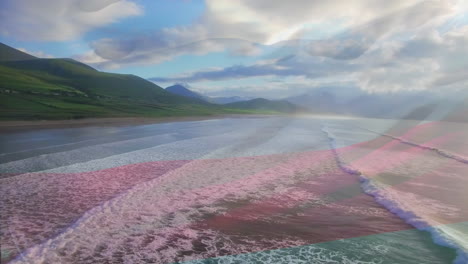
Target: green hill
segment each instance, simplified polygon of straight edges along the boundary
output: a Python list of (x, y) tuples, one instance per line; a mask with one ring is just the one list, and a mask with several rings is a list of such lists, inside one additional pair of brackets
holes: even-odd
[(101, 72), (89, 66), (71, 59), (39, 59), (2, 44), (0, 48), (0, 106), (2, 110), (0, 114), (0, 119), (63, 119), (93, 117), (132, 116), (166, 116), (215, 114), (223, 110), (218, 107), (188, 98), (171, 94), (155, 84), (142, 78), (132, 75)]
[[(70, 59), (35, 59), (31, 60), (1, 62), (3, 77), (11, 80), (11, 82), (2, 81), (1, 88), (10, 88), (14, 90), (26, 92), (39, 92), (43, 93), (60, 92), (67, 92), (95, 97), (124, 98), (137, 100), (168, 102), (182, 102), (187, 103), (192, 101), (182, 97), (177, 97), (151, 82), (133, 75), (129, 75), (100, 72), (86, 65)], [(11, 75), (10, 79), (5, 75)]]
[(13, 48), (2, 43), (0, 43), (0, 61), (15, 61), (26, 60), (35, 59), (37, 58), (33, 56)]
[(303, 109), (294, 104), (284, 100), (269, 100), (262, 98), (257, 98), (251, 100), (238, 102), (230, 103), (223, 105), (227, 108), (234, 109), (242, 109), (253, 110), (269, 112), (292, 113), (299, 112), (303, 110)]
[(206, 115), (233, 113), (255, 113), (260, 112), (255, 108), (230, 107), (228, 108), (202, 101), (198, 99), (178, 95), (171, 93), (149, 81), (134, 75), (102, 72), (72, 59), (44, 59), (36, 58), (6, 45), (0, 44), (0, 106), (2, 110), (0, 114), (0, 119), (16, 120), (21, 119), (66, 119), (96, 117), (123, 117), (144, 116), (148, 117)]

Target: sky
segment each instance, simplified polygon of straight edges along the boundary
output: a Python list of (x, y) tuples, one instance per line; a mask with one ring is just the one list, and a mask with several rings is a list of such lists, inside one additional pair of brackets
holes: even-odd
[(157, 0), (153, 1), (133, 0), (1, 0), (0, 5), (0, 41), (36, 56), (44, 58), (71, 57), (103, 71), (134, 74), (150, 80), (163, 87), (176, 83), (186, 83), (194, 90), (213, 96), (260, 96), (268, 98), (279, 98), (307, 93), (317, 88), (330, 87), (386, 94), (420, 92), (451, 94), (468, 89), (468, 0), (292, 0), (288, 1), (260, 0)]

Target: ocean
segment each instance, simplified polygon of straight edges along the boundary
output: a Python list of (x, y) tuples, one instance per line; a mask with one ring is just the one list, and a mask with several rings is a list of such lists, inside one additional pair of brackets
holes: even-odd
[(0, 192), (2, 263), (287, 263), (468, 263), (468, 124), (451, 122), (305, 116), (291, 117), (261, 117), (232, 118), (116, 127), (90, 127), (38, 130), (0, 134)]

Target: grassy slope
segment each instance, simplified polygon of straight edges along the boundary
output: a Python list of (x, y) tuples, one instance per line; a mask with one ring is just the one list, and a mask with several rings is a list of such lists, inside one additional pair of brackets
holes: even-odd
[(0, 61), (16, 61), (32, 59), (36, 59), (37, 58), (33, 56), (13, 48), (6, 45), (2, 43), (0, 43)]
[(188, 89), (185, 87), (179, 84), (177, 84), (165, 88), (166, 91), (172, 94), (191, 98), (195, 98), (204, 102), (210, 102), (204, 96), (193, 91)]
[(119, 117), (142, 116), (149, 117), (210, 115), (232, 113), (258, 113), (254, 111), (247, 111), (235, 109), (229, 110), (219, 106), (201, 102), (197, 100), (171, 94), (158, 86), (144, 79), (131, 75), (105, 73), (97, 71), (64, 59), (38, 59), (40, 60), (0, 63), (0, 105), (2, 109), (0, 113), (0, 119), (8, 120), (49, 119), (66, 119), (96, 117)]
[(34, 60), (11, 61), (0, 63), (0, 104), (2, 108), (0, 119), (61, 119), (91, 117), (131, 116), (175, 116), (216, 114), (224, 111), (220, 107), (214, 106), (171, 94), (153, 83), (133, 75), (116, 74), (100, 72), (88, 66), (69, 59), (32, 59)]
[(0, 109), (0, 119), (8, 120), (29, 119), (65, 119), (95, 117), (119, 117), (142, 116), (150, 117), (171, 116), (184, 116), (207, 115), (235, 113), (276, 113), (278, 109), (247, 107), (225, 107), (203, 102), (196, 99), (175, 95), (149, 81), (133, 75), (100, 72), (89, 66), (71, 59), (39, 59), (0, 43)]

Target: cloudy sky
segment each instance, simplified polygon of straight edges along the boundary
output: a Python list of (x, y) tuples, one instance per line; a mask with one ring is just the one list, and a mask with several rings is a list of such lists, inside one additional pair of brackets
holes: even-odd
[(423, 91), (443, 93), (468, 89), (468, 4), (467, 0), (293, 0), (289, 1), (259, 0), (159, 0), (155, 1), (131, 0), (1, 0), (0, 5), (0, 41), (14, 47), (40, 57), (71, 57), (101, 70), (122, 73), (132, 73), (151, 80), (164, 87), (176, 82), (188, 83), (195, 89), (211, 95), (239, 95), (262, 96), (272, 98), (299, 94), (321, 87), (338, 87), (342, 89), (360, 89), (367, 92), (384, 93)]

